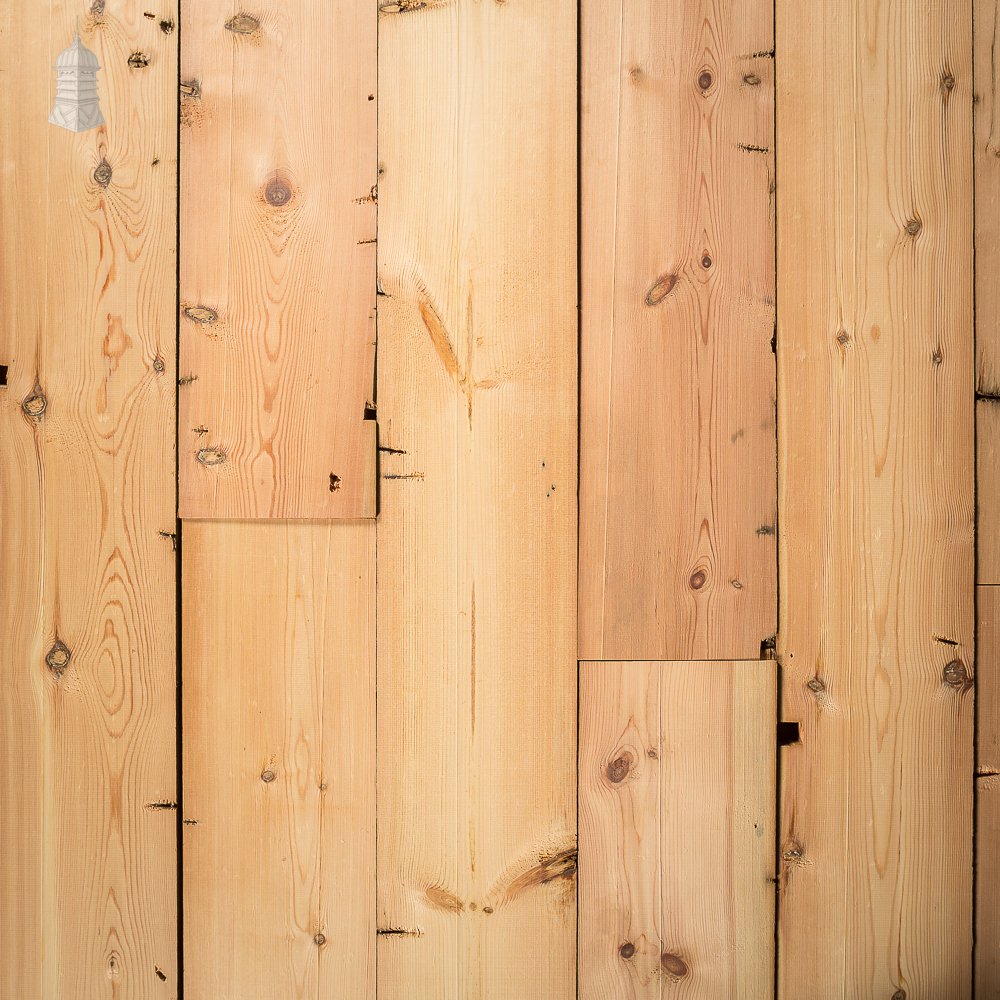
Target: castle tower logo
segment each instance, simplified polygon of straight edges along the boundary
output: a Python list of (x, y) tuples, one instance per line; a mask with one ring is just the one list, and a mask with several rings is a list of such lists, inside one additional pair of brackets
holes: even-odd
[(55, 68), (57, 77), (55, 102), (48, 122), (74, 132), (82, 132), (99, 126), (105, 123), (99, 104), (96, 75), (100, 67), (97, 56), (83, 45), (77, 30), (75, 41), (57, 57)]

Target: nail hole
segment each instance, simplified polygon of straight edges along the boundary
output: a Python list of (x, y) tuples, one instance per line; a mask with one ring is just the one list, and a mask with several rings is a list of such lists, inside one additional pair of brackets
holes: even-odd
[(777, 731), (779, 746), (786, 746), (795, 744), (800, 742), (800, 737), (799, 724), (795, 722), (783, 722), (778, 722)]

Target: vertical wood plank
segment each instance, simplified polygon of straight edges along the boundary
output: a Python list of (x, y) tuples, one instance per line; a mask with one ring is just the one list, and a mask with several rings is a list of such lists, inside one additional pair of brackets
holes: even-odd
[(588, 0), (582, 4), (581, 317), (580, 657), (622, 659), (755, 658), (776, 629), (774, 334), (773, 20), (771, 0), (687, 0), (683, 3), (650, 0), (620, 5)]
[(374, 996), (374, 525), (362, 522), (337, 524), (187, 523), (183, 532), (184, 693), (183, 698), (184, 767), (185, 995), (188, 1000), (302, 998), (364, 1000)]
[(576, 462), (577, 396), (576, 262), (576, 3), (563, 0), (501, 4), (456, 0), (447, 4), (382, 4), (379, 26), (379, 284), (378, 404), (383, 466), (378, 544), (379, 836), (379, 994), (382, 1000), (492, 998), (568, 1000), (575, 994)]
[(1000, 287), (996, 279), (996, 265), (1000, 258), (1000, 108), (997, 98), (997, 47), (1000, 18), (998, 0), (973, 0), (974, 22), (975, 109), (974, 116), (975, 142), (974, 153), (975, 187), (976, 305), (977, 389), (982, 393), (1000, 397)]
[[(1000, 584), (1000, 400), (979, 399), (976, 406), (977, 448), (977, 580), (983, 584)], [(990, 269), (989, 256), (978, 258), (980, 267)]]
[[(0, 389), (0, 604), (0, 755), (5, 763), (0, 781), (0, 938), (4, 943), (0, 990), (2, 997), (130, 1000), (177, 995), (175, 718), (174, 385), (177, 3), (162, 1), (152, 23), (133, 0), (86, 5), (48, 1), (0, 7), (0, 234), (0, 359), (6, 378)], [(100, 59), (99, 94), (106, 125), (77, 135), (48, 124), (56, 56), (72, 42), (78, 14), (82, 40)]]
[(580, 673), (580, 1000), (635, 1000), (677, 994), (689, 998), (763, 1000), (774, 996), (774, 891), (776, 672), (773, 660), (745, 662), (581, 663)]
[(964, 6), (854, 0), (836, 7), (779, 0), (777, 11), (779, 550), (781, 608), (778, 652), (783, 666), (783, 712), (801, 724), (801, 742), (783, 754), (779, 993), (784, 998), (969, 997), (971, 990), (971, 871), (973, 771), (973, 393), (971, 163), (971, 11)]
[(225, 0), (185, 5), (181, 96), (182, 147), (180, 317), (180, 510), (185, 518), (343, 518), (375, 515), (375, 428), (364, 414), (374, 388), (374, 299), (376, 144), (376, 16), (374, 3), (273, 0), (251, 14)]

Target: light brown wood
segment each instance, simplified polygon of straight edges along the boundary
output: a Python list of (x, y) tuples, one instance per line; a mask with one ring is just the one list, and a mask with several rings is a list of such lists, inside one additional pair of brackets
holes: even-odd
[(580, 1000), (620, 1000), (682, 995), (686, 998), (760, 1000), (774, 996), (776, 672), (774, 662), (587, 662), (580, 665)]
[(1000, 6), (996, 0), (974, 0), (975, 136), (974, 158), (975, 180), (976, 311), (977, 361), (977, 387), (980, 392), (1000, 397), (1000, 285), (997, 281), (995, 264), (1000, 258), (1000, 126), (997, 87), (998, 74), (997, 49), (1000, 26)]
[[(982, 399), (976, 403), (977, 450), (977, 546), (978, 553), (977, 574), (978, 582), (986, 584), (1000, 584), (1000, 400)], [(982, 268), (989, 268), (989, 264), (980, 259)]]
[[(80, 5), (11, 3), (0, 6), (0, 360), (7, 369), (7, 385), (0, 389), (0, 685), (0, 844), (0, 997), (75, 1000), (160, 998), (177, 995), (176, 896), (175, 678), (174, 419), (176, 3), (158, 2), (155, 22), (144, 18), (138, 1), (118, 0), (79, 21), (81, 38), (102, 63), (98, 81), (105, 126), (76, 135), (49, 124), (56, 56), (72, 43)], [(127, 63), (134, 51), (143, 54), (141, 66)]]
[(783, 717), (801, 722), (801, 742), (783, 753), (779, 995), (786, 999), (937, 997), (960, 1000), (971, 995), (971, 872), (973, 772), (973, 433), (971, 35), (970, 11), (963, 6), (853, 0), (836, 6), (780, 0), (777, 6), (779, 539), (781, 613), (778, 649), (783, 668)]
[(224, 0), (209, 0), (184, 6), (181, 100), (180, 455), (181, 516), (205, 518), (343, 518), (375, 515), (375, 427), (364, 415), (374, 389), (376, 137), (376, 4), (275, 1), (250, 14)]
[[(1000, 585), (982, 585), (977, 588), (978, 633), (977, 656), (977, 708), (978, 726), (976, 752), (976, 808), (977, 812), (976, 841), (976, 905), (975, 983), (977, 997), (1000, 996)], [(979, 494), (996, 491), (997, 479), (979, 476)]]
[(263, 523), (187, 523), (183, 532), (183, 647), (185, 995), (189, 1000), (303, 998), (362, 1000), (374, 997), (375, 903), (374, 836), (374, 525), (361, 522), (318, 525)]
[(629, 659), (755, 658), (776, 628), (774, 356), (773, 107), (773, 22), (771, 1), (647, 0), (621, 5), (588, 0), (581, 6), (581, 221), (581, 490), (579, 655), (583, 658)]
[(976, 967), (975, 972), (976, 998), (1000, 996), (1000, 849), (1000, 775), (981, 776), (976, 780), (977, 800), (977, 854)]
[(378, 550), (379, 847), (379, 1000), (509, 1000), (570, 1000), (575, 994), (576, 489), (577, 485), (576, 162), (576, 4), (570, 0), (500, 4), (456, 0), (450, 4), (382, 5), (379, 32), (379, 282), (378, 402), (382, 468)]

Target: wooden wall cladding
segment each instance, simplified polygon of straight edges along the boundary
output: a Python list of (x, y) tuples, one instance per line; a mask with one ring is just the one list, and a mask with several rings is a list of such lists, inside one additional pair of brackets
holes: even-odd
[(577, 392), (576, 231), (576, 2), (383, 4), (379, 32), (379, 285), (378, 401), (382, 471), (378, 544), (378, 993), (383, 1000), (537, 997), (566, 1000), (575, 996)]
[(649, 0), (619, 6), (587, 0), (581, 5), (581, 321), (580, 658), (621, 659), (753, 658), (776, 629), (774, 288), (773, 5), (765, 0), (673, 3)]
[(238, 11), (225, 1), (184, 4), (181, 94), (180, 455), (180, 513), (189, 518), (348, 518), (375, 515), (376, 430), (366, 415), (374, 389), (376, 138), (376, 16), (374, 3), (270, 2), (260, 16)]
[[(0, 356), (5, 380), (0, 390), (0, 760), (0, 936), (4, 940), (0, 996), (14, 998), (162, 997), (178, 989), (175, 820), (176, 799), (175, 682), (175, 297), (177, 8), (174, 0), (161, 0), (151, 22), (137, 0), (77, 9), (48, 1), (0, 6), (0, 232)], [(73, 41), (78, 11), (81, 41), (98, 56), (104, 126), (76, 134), (49, 124), (56, 56)]]
[(363, 522), (328, 524), (258, 523), (189, 523), (183, 529), (183, 734), (183, 816), (186, 997), (191, 1000), (321, 997), (325, 1000), (363, 1000), (374, 996), (375, 904), (375, 813), (374, 524)]
[(974, 510), (971, 10), (966, 6), (854, 1), (833, 6), (780, 0), (776, 7), (778, 178), (777, 200), (780, 622), (778, 650), (783, 669), (783, 713), (801, 724), (801, 741), (783, 754), (779, 934), (779, 997), (969, 997), (971, 990)]
[(728, 997), (763, 1000), (774, 996), (774, 956), (777, 673), (775, 662), (584, 662), (580, 667), (580, 1000), (657, 999), (670, 993), (707, 1000)]

